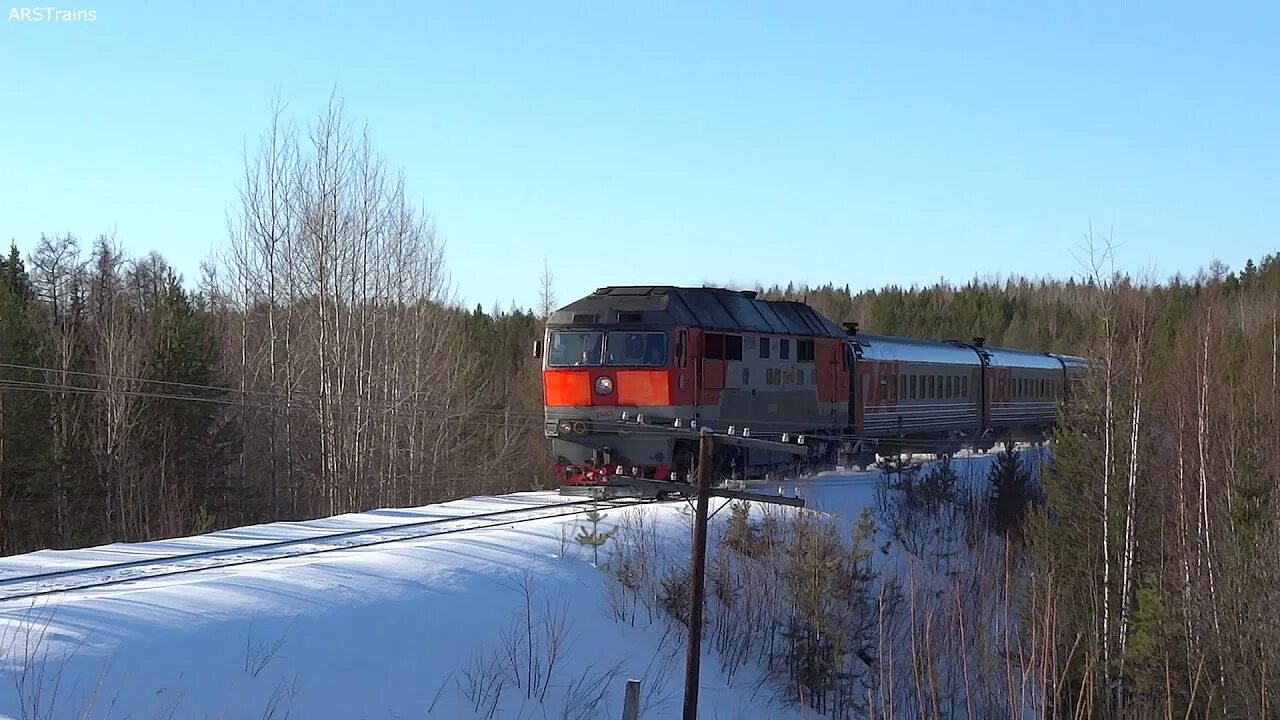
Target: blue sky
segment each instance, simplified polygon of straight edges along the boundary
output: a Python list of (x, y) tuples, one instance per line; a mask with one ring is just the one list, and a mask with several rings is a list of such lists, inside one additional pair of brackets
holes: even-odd
[(1088, 229), (1113, 230), (1124, 270), (1191, 273), (1216, 257), (1234, 267), (1280, 248), (1280, 42), (1280, 4), (994, 3), (571, 3), (91, 3), (93, 24), (0, 23), (0, 238), (28, 251), (41, 233), (73, 232), (87, 241), (109, 229), (135, 254), (157, 249), (188, 277), (226, 234), (225, 215), (234, 205), (243, 152), (268, 127), (271, 96), (280, 93), (291, 117), (305, 121), (321, 110), (335, 86), (353, 120), (368, 123), (375, 146), (406, 173), (410, 194), (430, 213), (445, 242), (451, 279), (466, 303), (534, 305), (544, 258), (551, 266), (562, 303), (604, 284), (834, 282), (856, 288), (1010, 274), (1065, 276), (1079, 270), (1071, 255)]

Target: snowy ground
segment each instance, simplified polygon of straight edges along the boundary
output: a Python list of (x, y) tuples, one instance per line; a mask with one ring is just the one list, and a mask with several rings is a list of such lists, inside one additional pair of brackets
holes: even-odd
[[(571, 536), (588, 521), (575, 515), (222, 569), (135, 580), (112, 587), (0, 602), (0, 718), (441, 718), (453, 718), (492, 717), (618, 718), (627, 677), (642, 678), (646, 720), (680, 717), (683, 639), (664, 636), (659, 623), (635, 627), (614, 622), (602, 574), (592, 563), (591, 549), (576, 543)], [(0, 560), (0, 596), (5, 578), (332, 533), (440, 517), (580, 500), (548, 492), (473, 499), (416, 509), (374, 511), (302, 523), (277, 523), (189, 538), (70, 551), (46, 551)], [(702, 718), (793, 718), (802, 713), (770, 706), (761, 698), (758, 678), (740, 674), (728, 686), (709, 657), (702, 662)], [(785, 486), (788, 495), (798, 488), (812, 507), (851, 519), (874, 500), (877, 472), (829, 474)], [(494, 698), (485, 683), (484, 660), (505, 648), (520, 655), (526, 681)], [(675, 544), (687, 537), (688, 507), (684, 502), (637, 507)], [(963, 474), (980, 476), (989, 458), (956, 461)], [(547, 644), (559, 644), (557, 663), (547, 670)], [(603, 525), (609, 526), (623, 510), (610, 507)], [(531, 691), (528, 676), (543, 678)]]

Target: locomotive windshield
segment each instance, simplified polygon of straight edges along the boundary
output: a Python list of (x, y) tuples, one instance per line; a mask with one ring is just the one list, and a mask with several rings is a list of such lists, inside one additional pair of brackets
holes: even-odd
[(606, 345), (606, 365), (615, 366), (665, 366), (667, 362), (667, 335), (662, 332), (634, 332), (616, 331), (608, 333)]
[(607, 333), (592, 331), (556, 331), (551, 333), (548, 356), (548, 365), (552, 367), (595, 366), (601, 365), (631, 367), (641, 366), (660, 367), (667, 365), (667, 334), (662, 332), (640, 332), (616, 331)]
[(600, 366), (604, 334), (600, 332), (592, 332), (558, 331), (551, 333), (548, 356), (548, 365), (555, 367), (580, 366)]

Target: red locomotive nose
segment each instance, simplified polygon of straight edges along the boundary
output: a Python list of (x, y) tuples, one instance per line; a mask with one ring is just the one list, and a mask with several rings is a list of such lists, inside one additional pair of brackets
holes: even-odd
[(545, 405), (554, 407), (621, 406), (655, 407), (671, 405), (673, 374), (665, 369), (644, 370), (603, 368), (574, 369), (547, 369), (543, 375)]
[(618, 380), (616, 371), (609, 369), (594, 369), (590, 371), (591, 393), (591, 406), (615, 406), (619, 404), (618, 399), (617, 384)]

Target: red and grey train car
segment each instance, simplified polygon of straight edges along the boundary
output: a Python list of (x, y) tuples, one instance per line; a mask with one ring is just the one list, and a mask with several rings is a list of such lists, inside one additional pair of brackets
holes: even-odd
[[(748, 428), (754, 436), (805, 435), (821, 463), (867, 462), (874, 453), (949, 451), (960, 446), (990, 446), (996, 439), (1039, 439), (1054, 425), (1056, 409), (1085, 365), (1081, 358), (986, 346), (982, 342), (934, 341), (857, 333), (856, 326), (842, 327), (801, 302), (759, 299), (753, 291), (662, 286), (605, 287), (553, 313), (547, 323), (543, 359), (545, 426), (563, 483), (591, 483), (616, 472), (660, 480), (686, 477), (696, 458), (696, 442), (658, 427), (620, 425), (621, 414), (642, 415), (654, 426), (695, 423), (717, 429)], [(790, 455), (723, 445), (715, 460), (720, 470), (751, 476), (792, 464)]]

